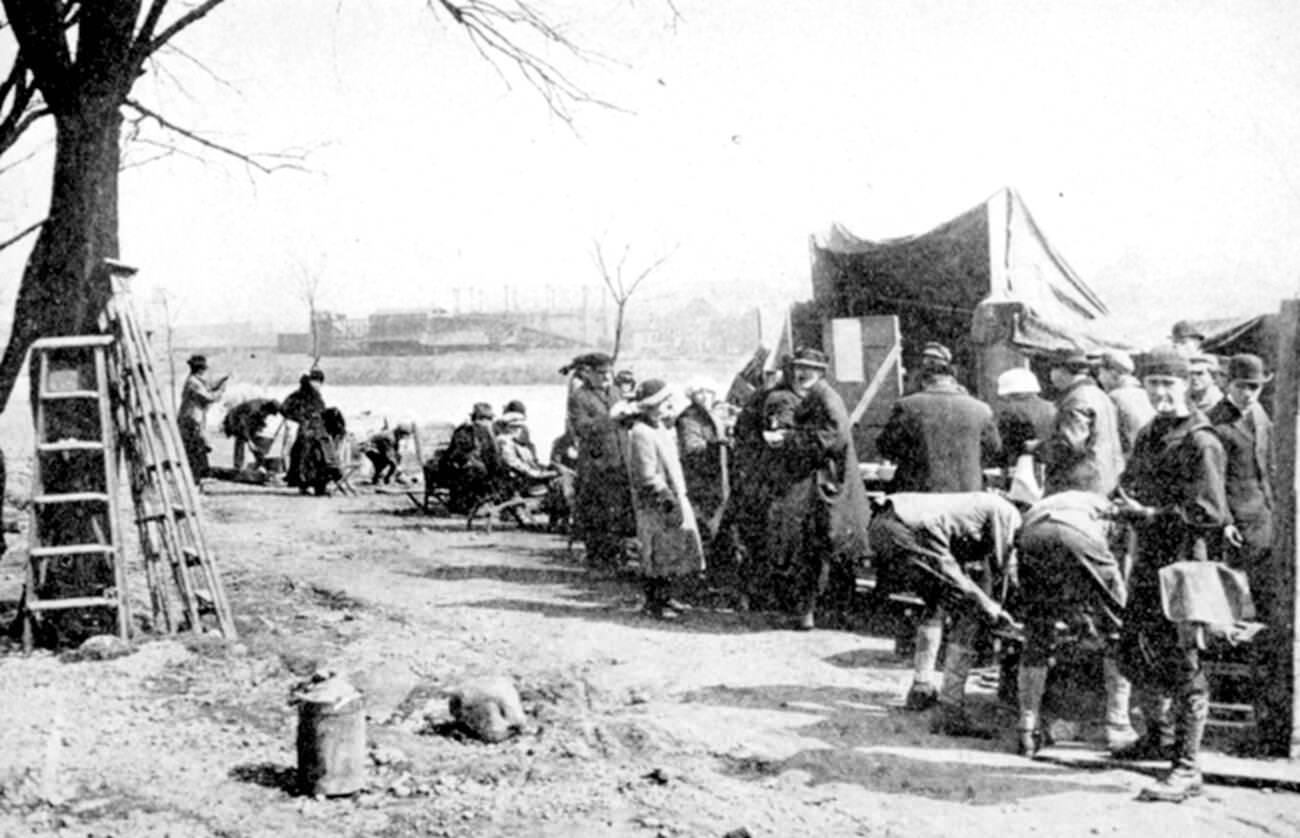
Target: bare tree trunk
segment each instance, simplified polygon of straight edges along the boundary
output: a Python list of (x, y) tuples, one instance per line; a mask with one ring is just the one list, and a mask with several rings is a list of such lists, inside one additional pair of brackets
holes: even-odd
[(22, 368), (28, 348), (38, 337), (74, 334), (97, 331), (97, 320), (111, 293), (108, 276), (99, 269), (103, 259), (118, 257), (118, 186), (119, 134), (122, 120), (116, 97), (107, 95), (85, 103), (71, 115), (56, 115), (56, 147), (49, 213), (25, 267), (15, 305), (13, 327), (0, 364), (0, 405), (6, 404)]

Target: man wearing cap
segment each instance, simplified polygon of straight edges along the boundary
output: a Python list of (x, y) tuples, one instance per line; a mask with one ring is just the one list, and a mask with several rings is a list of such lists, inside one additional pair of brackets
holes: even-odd
[(950, 365), (951, 355), (944, 350), (923, 363), (921, 375), (923, 390), (897, 400), (886, 424), (877, 440), (877, 451), (898, 465), (890, 490), (897, 492), (970, 492), (983, 490), (983, 467), (996, 465), (1002, 445), (992, 409), (985, 403), (971, 396), (957, 383)]
[(622, 562), (622, 540), (636, 532), (624, 455), (624, 432), (611, 414), (611, 409), (620, 397), (611, 385), (612, 358), (605, 353), (595, 352), (579, 356), (571, 363), (578, 385), (571, 391), (568, 402), (566, 427), (574, 434), (578, 450), (574, 518), (576, 533), (585, 542), (588, 567), (603, 571), (614, 570)]
[(372, 468), (371, 484), (389, 484), (396, 477), (400, 483), (404, 481), (398, 471), (401, 456), (400, 451), (402, 440), (412, 435), (412, 430), (404, 425), (398, 424), (390, 428), (386, 427), (369, 437), (359, 448), (360, 452), (370, 461)]
[(847, 411), (841, 398), (823, 377), (828, 366), (826, 355), (817, 349), (799, 348), (792, 359), (792, 391), (801, 399), (795, 408), (791, 429), (765, 432), (770, 446), (779, 450), (782, 469), (791, 482), (773, 508), (783, 513), (773, 536), (774, 560), (796, 571), (798, 629), (813, 629), (818, 602), (825, 594), (831, 606), (846, 612), (855, 589), (857, 563), (869, 553), (866, 531), (869, 513)]
[[(1146, 724), (1145, 734), (1135, 745), (1117, 754), (1122, 758), (1172, 757), (1171, 771), (1154, 786), (1144, 790), (1138, 799), (1177, 802), (1202, 792), (1198, 756), (1208, 714), (1209, 687), (1200, 663), (1195, 633), (1164, 616), (1159, 575), (1160, 569), (1179, 561), (1209, 561), (1218, 555), (1224, 531), (1231, 521), (1224, 489), (1225, 456), (1223, 446), (1205, 416), (1191, 407), (1188, 391), (1189, 363), (1173, 348), (1160, 348), (1147, 355), (1142, 368), (1143, 383), (1157, 414), (1138, 436), (1116, 495), (1116, 512), (1135, 524), (1136, 552), (1119, 644), (1119, 665), (1138, 693)], [(1172, 698), (1173, 722), (1163, 711)]]
[(995, 417), (1003, 448), (999, 465), (1005, 468), (1014, 468), (1020, 455), (1031, 453), (1031, 443), (1046, 439), (1054, 427), (1056, 408), (1053, 403), (1041, 397), (1039, 381), (1030, 369), (1014, 368), (1005, 371), (999, 375), (997, 383), (998, 402), (995, 408)]
[(1205, 338), (1200, 329), (1187, 320), (1182, 320), (1175, 323), (1171, 330), (1170, 340), (1173, 347), (1177, 352), (1187, 358), (1201, 354), (1203, 342)]
[(206, 381), (205, 374), (208, 368), (205, 356), (195, 354), (187, 360), (190, 371), (183, 385), (178, 415), (178, 427), (192, 476), (197, 486), (209, 472), (208, 454), (211, 449), (206, 440), (205, 430), (208, 407), (221, 396), (229, 376), (224, 376), (211, 385)]
[(1213, 355), (1202, 353), (1189, 358), (1189, 397), (1193, 407), (1203, 413), (1207, 412), (1223, 399), (1223, 392), (1215, 382), (1215, 375), (1218, 369), (1218, 358)]
[(1239, 354), (1231, 358), (1227, 366), (1229, 382), (1227, 396), (1209, 410), (1207, 416), (1224, 447), (1226, 456), (1226, 495), (1233, 522), (1226, 532), (1228, 564), (1247, 573), (1253, 591), (1264, 593), (1268, 586), (1262, 572), (1271, 548), (1273, 529), (1271, 477), (1274, 470), (1272, 444), (1272, 423), (1259, 402), (1259, 393), (1267, 381), (1262, 360), (1254, 354)]
[(1098, 367), (1098, 380), (1116, 408), (1119, 435), (1122, 453), (1126, 457), (1130, 455), (1138, 433), (1154, 415), (1154, 409), (1141, 383), (1134, 375), (1135, 365), (1130, 355), (1122, 350), (1107, 350), (1102, 353)]
[(1123, 463), (1116, 407), (1089, 374), (1090, 363), (1082, 350), (1064, 350), (1054, 353), (1049, 362), (1051, 383), (1059, 395), (1054, 430), (1036, 452), (1036, 457), (1044, 466), (1044, 495), (1070, 490), (1088, 491), (1106, 495), (1115, 488)]
[(494, 431), (494, 413), (490, 403), (480, 402), (473, 405), (469, 420), (456, 428), (447, 447), (442, 453), (438, 467), (441, 478), (450, 489), (448, 505), (453, 513), (466, 513), (491, 492), (495, 481), (502, 476), (503, 471)]
[(687, 487), (677, 449), (675, 432), (667, 426), (670, 391), (664, 381), (652, 378), (639, 382), (633, 397), (636, 415), (628, 431), (627, 470), (645, 587), (645, 612), (659, 619), (671, 619), (677, 616), (671, 605), (674, 582), (699, 574), (704, 569), (703, 550), (695, 514), (687, 495)]

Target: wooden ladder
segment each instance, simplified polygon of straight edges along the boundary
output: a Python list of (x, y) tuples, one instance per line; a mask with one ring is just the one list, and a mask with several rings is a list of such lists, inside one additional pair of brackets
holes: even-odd
[[(210, 614), (218, 631), (229, 640), (236, 636), (232, 613), (212, 554), (204, 538), (196, 487), (169, 402), (163, 397), (153, 366), (147, 340), (134, 314), (124, 278), (135, 270), (110, 264), (113, 276), (113, 295), (107, 307), (107, 322), (119, 342), (113, 378), (119, 383), (119, 425), (131, 472), (131, 483), (138, 531), (149, 579), (154, 620), (170, 633), (184, 628), (198, 633), (205, 629), (201, 618)], [(163, 580), (169, 568), (179, 601), (175, 602)]]
[[(98, 607), (115, 609), (118, 636), (125, 641), (129, 637), (130, 613), (121, 541), (122, 528), (117, 496), (119, 485), (115, 424), (110, 402), (109, 351), (114, 339), (109, 334), (39, 339), (32, 345), (31, 374), (36, 383), (34, 411), (35, 432), (29, 558), (23, 607), (22, 640), (25, 651), (33, 649), (36, 625), (46, 611)], [(75, 596), (44, 595), (48, 585), (60, 588), (71, 581), (77, 590)], [(61, 565), (53, 580), (48, 572), (52, 563)], [(98, 588), (99, 594), (84, 593)]]

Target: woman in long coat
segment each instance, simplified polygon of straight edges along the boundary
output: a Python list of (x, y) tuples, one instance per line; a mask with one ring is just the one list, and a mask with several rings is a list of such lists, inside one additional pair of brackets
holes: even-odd
[(664, 424), (669, 391), (662, 380), (649, 379), (640, 383), (635, 394), (639, 414), (629, 430), (628, 453), (628, 472), (646, 592), (645, 611), (656, 618), (671, 619), (675, 614), (669, 606), (672, 582), (697, 574), (704, 570), (703, 550), (696, 519), (688, 498), (674, 431)]

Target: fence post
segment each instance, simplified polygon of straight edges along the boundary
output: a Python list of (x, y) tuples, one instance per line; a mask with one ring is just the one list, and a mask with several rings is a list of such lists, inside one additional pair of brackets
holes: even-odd
[(1275, 534), (1266, 578), (1271, 582), (1260, 594), (1259, 607), (1269, 627), (1260, 640), (1265, 642), (1266, 673), (1261, 718), (1261, 742), (1270, 754), (1292, 758), (1300, 757), (1300, 647), (1297, 622), (1297, 557), (1300, 553), (1300, 530), (1297, 526), (1297, 497), (1300, 491), (1297, 481), (1297, 466), (1300, 442), (1297, 425), (1300, 420), (1300, 299), (1283, 301), (1279, 318), (1274, 399), (1276, 460), (1275, 489)]

